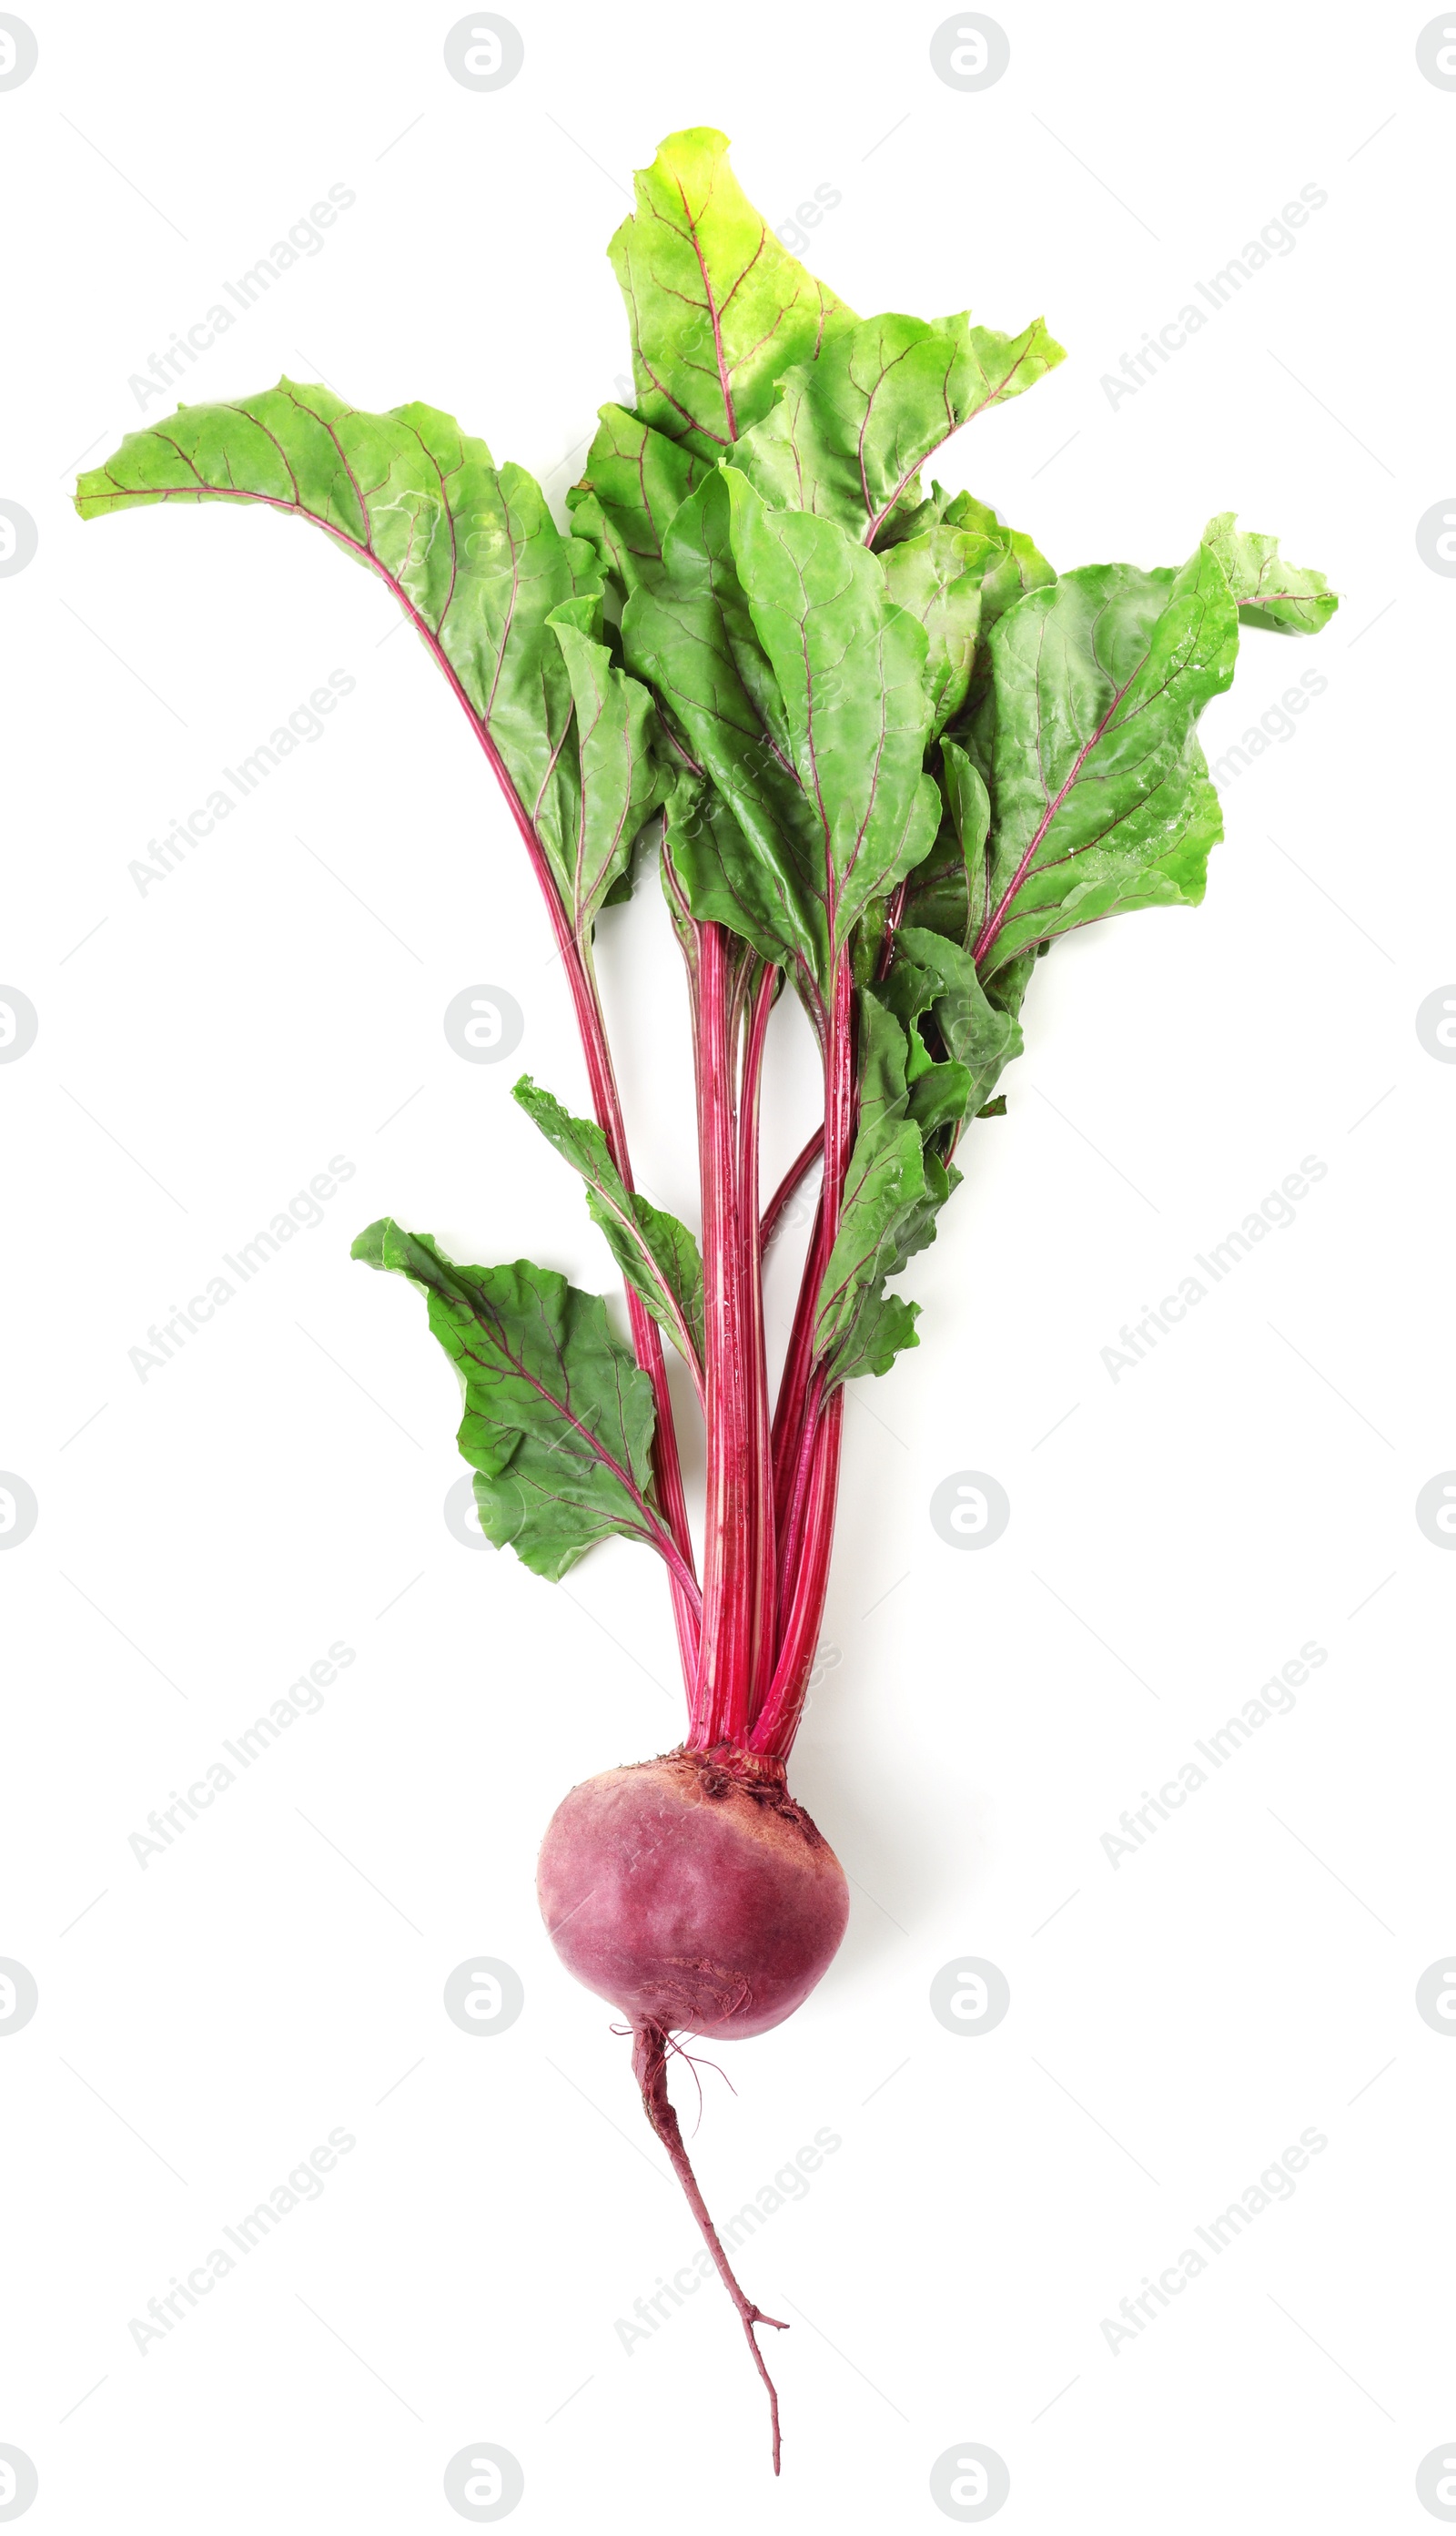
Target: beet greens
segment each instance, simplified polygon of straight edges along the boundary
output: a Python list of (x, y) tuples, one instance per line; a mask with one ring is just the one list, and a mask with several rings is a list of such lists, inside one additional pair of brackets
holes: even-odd
[[(542, 1848), (540, 1901), (563, 1959), (631, 2016), (638, 2082), (753, 2343), (762, 2313), (738, 2289), (692, 2179), (665, 2082), (676, 2033), (751, 2034), (790, 2014), (835, 1952), (849, 1903), (841, 1869), (786, 1783), (828, 1591), (846, 1382), (885, 1371), (916, 1337), (918, 1306), (893, 1288), (958, 1183), (957, 1150), (1022, 1045), (1020, 1014), (1035, 962), (1060, 934), (1126, 909), (1198, 903), (1221, 819), (1195, 725), (1233, 676), (1240, 623), (1311, 634), (1337, 606), (1325, 581), (1220, 514), (1178, 567), (1053, 566), (982, 502), (920, 480), (921, 468), (963, 424), (1032, 386), (1064, 357), (1039, 317), (1012, 338), (953, 317), (856, 316), (790, 255), (736, 187), (721, 134), (693, 129), (665, 142), (609, 250), (631, 320), (636, 411), (606, 405), (563, 533), (534, 479), (426, 405), (363, 414), (325, 389), (290, 384), (136, 431), (77, 490), (83, 518), (154, 502), (256, 502), (313, 523), (390, 587), (463, 706), (538, 877), (579, 1024), (594, 1118), (576, 1118), (527, 1077), (515, 1096), (574, 1172), (625, 1282), (630, 1348), (601, 1300), (532, 1262), (465, 1267), (387, 1218), (358, 1236), (354, 1256), (411, 1280), (464, 1385), (461, 1442), (486, 1536), (554, 1580), (609, 1534), (647, 1543), (666, 1568), (689, 1711), (679, 1751), (572, 1792)], [(636, 1193), (593, 958), (598, 919), (629, 891), (650, 839), (684, 966), (696, 1068), (702, 1238)], [(823, 1120), (766, 1201), (758, 1155), (769, 1019), (784, 992), (795, 996), (822, 1059)], [(783, 1372), (769, 1382), (763, 1259), (795, 1190), (817, 1171), (819, 1191)], [(684, 1361), (706, 1428), (706, 1509), (695, 1547), (665, 1367), (664, 1334)]]

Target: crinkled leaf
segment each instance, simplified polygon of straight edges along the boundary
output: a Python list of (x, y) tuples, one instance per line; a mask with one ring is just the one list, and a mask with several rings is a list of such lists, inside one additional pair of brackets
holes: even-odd
[(840, 1383), (863, 1375), (879, 1376), (889, 1371), (898, 1355), (919, 1344), (916, 1326), (921, 1307), (918, 1302), (884, 1292), (882, 1280), (877, 1288), (865, 1297), (849, 1332), (836, 1357), (833, 1378)]
[(661, 1528), (647, 1500), (654, 1414), (651, 1382), (608, 1327), (604, 1302), (527, 1260), (490, 1268), (453, 1264), (429, 1236), (411, 1236), (387, 1217), (368, 1228), (353, 1244), (352, 1255), (373, 1267), (402, 1273), (426, 1294), (430, 1326), (462, 1379), (466, 1407), (457, 1441), (476, 1475), (475, 1488), (482, 1528), (496, 1547), (513, 1546), (524, 1563), (548, 1579), (561, 1577), (596, 1543), (613, 1533), (661, 1545)]
[(663, 566), (663, 542), (673, 515), (703, 476), (707, 462), (615, 404), (600, 409), (600, 427), (592, 443), (583, 478), (566, 494), (574, 531), (593, 544), (604, 569), (610, 569), (625, 592), (658, 582)]
[(989, 1000), (970, 953), (927, 928), (905, 927), (896, 934), (896, 956), (886, 990), (904, 963), (915, 980), (915, 993), (925, 992), (916, 1011), (907, 1011), (905, 998), (895, 1003), (897, 1014), (907, 1027), (928, 1011), (949, 1058), (966, 1071), (967, 1083), (962, 1118), (976, 1115), (989, 1099), (1004, 1067), (1022, 1052), (1023, 1041), (1016, 1013), (999, 1008)]
[(889, 1309), (884, 1283), (934, 1237), (934, 1221), (957, 1179), (926, 1145), (920, 1123), (911, 1114), (906, 1063), (911, 1053), (908, 1037), (889, 1008), (870, 992), (859, 993), (859, 1122), (847, 1173), (839, 1228), (816, 1303), (815, 1350), (833, 1383), (856, 1370), (885, 1371), (897, 1347), (915, 1343), (913, 1308)]
[(918, 470), (926, 458), (975, 415), (1035, 383), (1065, 356), (1039, 319), (1015, 339), (972, 325), (962, 312), (936, 321), (887, 313), (832, 333), (814, 363), (787, 371), (779, 403), (734, 451), (734, 461), (768, 502), (831, 517), (861, 541), (872, 544), (899, 509), (916, 507)]
[(566, 602), (601, 585), (596, 559), (584, 541), (560, 536), (535, 479), (514, 465), (495, 468), (484, 442), (464, 434), (453, 418), (417, 403), (373, 415), (355, 410), (326, 389), (282, 381), (277, 388), (232, 404), (183, 407), (171, 418), (126, 436), (113, 458), (80, 478), (76, 503), (83, 519), (148, 503), (218, 500), (259, 503), (315, 523), (393, 589), (506, 767), (516, 792), (561, 871), (570, 868), (580, 785), (571, 733), (573, 695), (567, 664), (547, 618)]
[(564, 659), (575, 707), (575, 798), (567, 797), (545, 837), (559, 890), (579, 938), (588, 935), (601, 907), (628, 877), (632, 847), (647, 817), (662, 800), (670, 780), (653, 746), (655, 708), (649, 691), (613, 665), (609, 648), (600, 640), (601, 597), (581, 597), (562, 603), (548, 618)]
[(929, 1060), (918, 1054), (911, 1080), (907, 1114), (913, 1118), (924, 1144), (947, 1128), (959, 1132), (969, 1116), (980, 1113), (973, 1109), (974, 1093), (973, 1080), (966, 1067), (955, 1060)]
[(1212, 518), (1204, 532), (1203, 543), (1215, 553), (1226, 575), (1242, 623), (1287, 634), (1312, 634), (1322, 629), (1340, 604), (1325, 576), (1315, 569), (1293, 566), (1280, 557), (1277, 538), (1236, 530), (1233, 511)]
[(923, 627), (889, 599), (879, 561), (829, 520), (766, 507), (744, 477), (728, 468), (733, 556), (755, 628), (783, 695), (794, 767), (816, 823), (816, 889), (830, 960), (837, 958), (866, 905), (884, 896), (927, 851), (939, 819), (939, 795), (921, 766), (930, 714), (922, 683), (927, 646)]
[(728, 141), (715, 129), (703, 127), (676, 132), (662, 143), (652, 166), (635, 176), (636, 210), (618, 229), (608, 248), (630, 318), (637, 408), (648, 424), (711, 458), (725, 453), (769, 409), (777, 380), (790, 365), (816, 358), (836, 323), (852, 322), (852, 313), (792, 257), (748, 202), (728, 163)]
[(853, 1334), (861, 1306), (873, 1303), (882, 1290), (884, 1278), (899, 1264), (903, 1229), (923, 1207), (926, 1193), (921, 1135), (913, 1120), (903, 1117), (858, 1130), (847, 1174), (840, 1225), (818, 1300), (815, 1330), (815, 1353), (827, 1360), (832, 1377), (839, 1376), (838, 1348)]
[(1085, 567), (1026, 596), (997, 622), (989, 637), (994, 707), (990, 902), (974, 949), (984, 978), (1030, 944), (1118, 911), (1163, 904), (1196, 904), (1203, 894), (1208, 852), (1222, 832), (1218, 804), (1193, 729), (1205, 704), (1231, 682), (1237, 643), (1237, 619), (1223, 568), (1201, 545), (1183, 569), (1147, 572), (1123, 565)]
[(514, 1086), (514, 1098), (585, 1183), (589, 1212), (602, 1233), (625, 1279), (671, 1339), (701, 1383), (703, 1348), (703, 1277), (698, 1244), (686, 1227), (638, 1193), (628, 1191), (610, 1156), (604, 1133), (596, 1123), (575, 1117), (527, 1075)]

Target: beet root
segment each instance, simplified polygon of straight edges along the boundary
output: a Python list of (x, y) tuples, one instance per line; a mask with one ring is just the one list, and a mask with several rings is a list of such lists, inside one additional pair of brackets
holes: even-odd
[(575, 1978), (622, 2009), (634, 2024), (726, 2039), (760, 2035), (788, 2017), (815, 1986), (839, 1947), (849, 1915), (848, 1885), (840, 1863), (803, 1808), (789, 1795), (781, 1767), (742, 1753), (679, 1751), (602, 1774), (574, 1788), (556, 1810), (542, 1843), (537, 1878), (540, 1909), (558, 1953)]
[(849, 1911), (848, 1883), (834, 1852), (788, 1791), (782, 1763), (726, 1746), (706, 1752), (684, 1749), (603, 1774), (571, 1790), (548, 1825), (538, 1861), (538, 1893), (543, 1918), (561, 1960), (580, 1982), (620, 2008), (632, 2022), (635, 2071), (648, 2119), (671, 2162), (740, 2319), (771, 2404), (774, 2471), (780, 2468), (779, 2402), (753, 2328), (781, 2324), (747, 2298), (732, 2271), (694, 2177), (666, 2087), (666, 2064), (675, 2032), (728, 2040), (762, 2034), (791, 2014), (825, 1972), (843, 1937)]

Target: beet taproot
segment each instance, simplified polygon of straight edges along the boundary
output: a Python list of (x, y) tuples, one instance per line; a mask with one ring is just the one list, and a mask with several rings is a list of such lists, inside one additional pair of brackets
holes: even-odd
[(648, 1761), (610, 1770), (572, 1789), (550, 1820), (539, 1854), (537, 1893), (557, 1954), (578, 1981), (619, 2008), (632, 2024), (634, 2069), (649, 2121), (665, 2149), (737, 2312), (771, 2402), (775, 2471), (781, 2459), (777, 2394), (754, 2335), (755, 2324), (782, 2325), (747, 2298), (732, 2271), (694, 2176), (667, 2090), (665, 2068), (677, 2035), (740, 2040), (767, 2032), (794, 2012), (820, 1979), (840, 1946), (849, 1915), (848, 1883), (838, 1858), (805, 1809), (790, 1795), (782, 1762), (734, 1747), (681, 1748)]

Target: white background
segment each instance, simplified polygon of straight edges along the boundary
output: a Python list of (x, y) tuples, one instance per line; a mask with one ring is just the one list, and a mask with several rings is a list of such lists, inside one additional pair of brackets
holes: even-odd
[[(498, 95), (468, 94), (442, 65), (451, 10), (261, 6), (235, 13), (32, 8), (40, 66), (0, 103), (8, 358), (0, 489), (38, 523), (36, 559), (0, 586), (9, 837), (0, 974), (37, 1007), (36, 1045), (0, 1074), (6, 1214), (0, 1462), (36, 1491), (37, 1528), (0, 1560), (7, 1641), (0, 1950), (35, 1975), (38, 2012), (0, 2046), (7, 2124), (0, 2436), (36, 2462), (35, 2528), (447, 2530), (446, 2460), (487, 2440), (523, 2464), (519, 2526), (939, 2527), (930, 2465), (969, 2441), (1006, 2459), (1008, 2531), (1421, 2528), (1417, 2464), (1453, 2435), (1449, 2146), (1456, 2047), (1416, 2015), (1415, 1982), (1452, 1940), (1450, 1607), (1456, 1564), (1416, 1528), (1416, 1490), (1456, 1459), (1448, 1332), (1452, 1071), (1422, 1050), (1414, 1012), (1456, 969), (1447, 764), (1455, 586), (1420, 560), (1415, 524), (1450, 490), (1449, 200), (1455, 101), (1416, 67), (1423, 11), (1006, 7), (1007, 76), (966, 95), (932, 74), (929, 12), (517, 8), (526, 68)], [(662, 134), (699, 120), (728, 130), (746, 189), (776, 223), (821, 183), (840, 193), (809, 257), (853, 306), (1048, 322), (1072, 357), (939, 465), (1034, 534), (1054, 561), (1178, 562), (1222, 507), (1330, 573), (1345, 601), (1317, 646), (1254, 635), (1204, 734), (1215, 759), (1312, 666), (1328, 688), (1231, 784), (1205, 909), (1126, 919), (1057, 948), (1037, 978), (1006, 1120), (977, 1130), (965, 1187), (912, 1284), (925, 1303), (920, 1351), (853, 1398), (826, 1667), (795, 1756), (795, 1785), (855, 1879), (849, 1939), (802, 2013), (708, 2071), (694, 2151), (711, 2203), (732, 2211), (824, 2127), (843, 2143), (742, 2256), (747, 2288), (779, 2315), (786, 2470), (772, 2483), (763, 2398), (716, 2287), (625, 2352), (615, 2327), (695, 2247), (603, 2008), (557, 1968), (533, 1904), (536, 1845), (569, 1784), (678, 1737), (666, 1597), (650, 1561), (612, 1547), (555, 1590), (445, 1530), (457, 1395), (412, 1293), (348, 1263), (352, 1234), (387, 1209), (472, 1259), (531, 1254), (599, 1286), (610, 1268), (564, 1172), (508, 1099), (516, 1067), (463, 1064), (440, 1026), (462, 985), (505, 985), (526, 1015), (519, 1060), (581, 1108), (584, 1081), (535, 888), (463, 719), (376, 583), (278, 518), (180, 508), (80, 527), (68, 485), (143, 418), (128, 380), (337, 182), (357, 201), (183, 383), (189, 402), (321, 376), (364, 408), (430, 400), (563, 492), (628, 354), (604, 243)], [(642, 1178), (692, 1213), (683, 1007), (656, 889), (605, 925), (604, 974)], [(127, 867), (338, 667), (355, 690), (218, 836), (143, 896)], [(336, 1639), (356, 1651), (321, 1706), (144, 1869), (128, 1840)], [(185, 1351), (141, 1381), (127, 1353), (337, 1154), (355, 1176)], [(1309, 1154), (1327, 1176), (1157, 1351), (1113, 1382), (1100, 1352)], [(143, 2355), (127, 2327), (338, 2125), (356, 2139), (326, 2187)], [(1102, 1839), (1307, 1639), (1329, 1660), (1209, 1786), (1115, 1869)], [(1329, 202), (1165, 370), (1114, 407), (1099, 382), (1308, 183)], [(1115, 2352), (1101, 2327), (1308, 2126), (1329, 2144), (1228, 2252)], [(473, 1947), (518, 1968), (525, 2013), (489, 2040), (448, 2022), (441, 1987)], [(1003, 1969), (1012, 2008), (994, 2034), (946, 2032), (926, 1994), (960, 1948)], [(930, 1491), (966, 1468), (1001, 1479), (1012, 1523), (976, 1556), (931, 1532)], [(786, 1027), (769, 1164), (801, 1141), (810, 1086)]]

